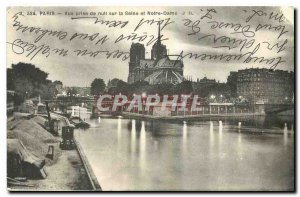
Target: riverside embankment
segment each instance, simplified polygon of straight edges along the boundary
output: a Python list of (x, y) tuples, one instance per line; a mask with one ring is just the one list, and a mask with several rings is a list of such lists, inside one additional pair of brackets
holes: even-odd
[[(93, 179), (93, 173), (88, 166), (89, 165), (82, 149), (78, 148), (78, 143), (76, 143), (76, 148), (72, 150), (62, 150), (58, 147), (61, 140), (61, 137), (54, 136), (48, 132), (44, 126), (46, 119), (41, 116), (35, 116), (27, 114), (19, 114), (8, 119), (7, 126), (7, 140), (15, 139), (19, 140), (29, 152), (31, 154), (41, 160), (45, 159), (44, 172), (45, 170), (47, 176), (44, 178), (26, 178), (26, 181), (16, 184), (8, 182), (8, 191), (22, 191), (26, 190), (37, 191), (79, 191), (102, 190), (96, 179)], [(54, 147), (53, 160), (45, 157), (48, 152), (49, 145)]]

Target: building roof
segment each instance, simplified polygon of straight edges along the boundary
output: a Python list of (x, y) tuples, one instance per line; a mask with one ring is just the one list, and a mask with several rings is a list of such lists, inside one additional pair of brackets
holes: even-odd
[(165, 58), (160, 59), (155, 66), (156, 67), (168, 68), (172, 68), (176, 67), (181, 68), (183, 67), (183, 63), (181, 61), (175, 60), (171, 60), (167, 57), (163, 57)]
[(151, 84), (157, 84), (158, 81), (160, 83), (165, 82), (169, 82), (173, 84), (181, 83), (183, 80), (183, 76), (179, 73), (175, 71), (171, 70), (165, 70), (161, 69), (154, 72), (150, 75), (145, 78), (145, 81), (148, 81), (150, 85)]
[(140, 60), (140, 67), (143, 68), (153, 68), (155, 65), (155, 60), (147, 59), (143, 59), (145, 60)]

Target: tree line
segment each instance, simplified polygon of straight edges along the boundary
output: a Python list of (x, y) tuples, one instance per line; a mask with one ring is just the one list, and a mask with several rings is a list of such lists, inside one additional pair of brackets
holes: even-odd
[(91, 94), (94, 95), (104, 94), (106, 93), (114, 95), (117, 94), (129, 95), (147, 93), (145, 94), (171, 95), (192, 94), (196, 94), (202, 97), (209, 97), (212, 95), (222, 95), (223, 98), (228, 98), (232, 97), (231, 91), (229, 85), (225, 83), (218, 83), (201, 86), (191, 81), (184, 81), (178, 84), (164, 83), (160, 84), (152, 85), (145, 81), (138, 81), (130, 84), (120, 79), (115, 78), (111, 80), (109, 80), (107, 86), (103, 79), (98, 78), (93, 81), (91, 85)]
[[(228, 98), (232, 96), (228, 84), (222, 83), (218, 83), (207, 86), (197, 86), (197, 83), (190, 81), (184, 81), (178, 84), (165, 83), (152, 85), (145, 81), (140, 81), (130, 84), (120, 79), (115, 78), (108, 81), (107, 86), (102, 78), (97, 78), (92, 81), (90, 90), (91, 95), (97, 96), (96, 95), (108, 93), (113, 95), (118, 94), (130, 95), (147, 93), (145, 94), (149, 94), (167, 95), (196, 94), (203, 98), (208, 97), (211, 95), (221, 95), (225, 98)], [(48, 79), (48, 73), (41, 70), (32, 64), (19, 62), (21, 63), (13, 64), (11, 68), (7, 68), (7, 90), (11, 90), (15, 92), (13, 100), (14, 99), (15, 104), (19, 104), (25, 101), (23, 100), (34, 98), (40, 96), (42, 100), (48, 99), (52, 99), (59, 93), (56, 87), (58, 85), (62, 86), (63, 85), (61, 81), (52, 81)], [(76, 95), (76, 90), (69, 87), (67, 95)]]
[(59, 81), (52, 81), (48, 79), (48, 73), (45, 72), (36, 67), (32, 64), (19, 62), (21, 63), (13, 64), (11, 68), (7, 68), (7, 89), (15, 92), (13, 97), (14, 103), (18, 105), (28, 99), (34, 98), (39, 96), (43, 99), (51, 99), (58, 93), (56, 88), (56, 84), (63, 84)]

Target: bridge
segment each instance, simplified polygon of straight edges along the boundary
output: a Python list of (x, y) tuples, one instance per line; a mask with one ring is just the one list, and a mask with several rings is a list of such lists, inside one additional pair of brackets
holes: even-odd
[[(201, 110), (196, 112), (201, 113), (217, 114), (226, 113), (247, 113), (256, 112), (270, 114), (277, 114), (284, 111), (292, 110), (296, 107), (292, 103), (280, 104), (266, 104), (246, 105), (242, 105), (230, 103), (218, 103), (200, 104), (200, 103), (196, 106)], [(79, 105), (83, 103), (88, 104), (91, 106), (96, 107), (97, 105), (97, 99), (90, 97), (65, 97), (56, 99), (48, 100), (42, 100), (45, 102), (58, 104), (64, 107), (75, 105)], [(102, 104), (105, 107), (111, 107), (114, 103), (111, 101), (103, 101)], [(118, 107), (119, 111), (125, 111), (131, 101), (127, 101), (123, 107)], [(188, 109), (186, 112), (195, 113)], [(135, 107), (133, 111), (137, 112)], [(142, 111), (137, 113), (143, 113)], [(186, 106), (189, 108), (189, 105)]]

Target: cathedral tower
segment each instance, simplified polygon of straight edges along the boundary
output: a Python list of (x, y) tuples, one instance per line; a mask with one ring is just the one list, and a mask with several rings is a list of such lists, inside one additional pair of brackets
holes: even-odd
[(145, 58), (145, 48), (143, 44), (137, 43), (132, 43), (130, 50), (130, 55), (129, 68), (128, 83), (132, 83), (136, 81), (135, 78), (135, 73), (137, 66), (138, 68), (140, 64), (140, 60), (144, 60)]

